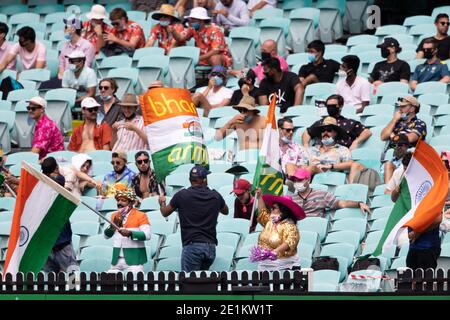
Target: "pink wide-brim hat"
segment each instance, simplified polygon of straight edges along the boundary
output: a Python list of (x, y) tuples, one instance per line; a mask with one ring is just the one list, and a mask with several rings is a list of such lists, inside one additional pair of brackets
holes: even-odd
[(270, 207), (275, 203), (278, 203), (283, 205), (290, 209), (293, 215), (294, 216), (299, 220), (305, 219), (306, 215), (304, 211), (297, 203), (293, 201), (291, 196), (286, 195), (282, 196), (268, 195), (263, 195), (262, 198), (266, 204)]

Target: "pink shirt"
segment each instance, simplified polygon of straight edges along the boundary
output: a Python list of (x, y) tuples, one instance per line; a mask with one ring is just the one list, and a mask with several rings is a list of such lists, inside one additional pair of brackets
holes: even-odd
[(95, 56), (95, 49), (93, 45), (89, 41), (85, 39), (80, 37), (77, 43), (74, 45), (69, 41), (65, 42), (61, 50), (59, 58), (59, 66), (67, 70), (69, 66), (68, 58), (65, 57), (76, 50), (82, 51), (86, 56), (86, 61), (85, 65), (92, 68), (92, 64)]
[[(264, 78), (264, 72), (263, 67), (261, 62), (256, 65), (258, 66), (253, 67), (253, 71), (254, 71), (259, 81), (263, 80)], [(278, 60), (280, 61), (280, 65), (283, 72), (285, 71), (289, 71), (289, 66), (284, 58), (278, 55), (277, 56)]]
[(35, 68), (37, 61), (46, 61), (46, 48), (41, 42), (37, 41), (35, 43), (35, 49), (31, 52), (29, 52), (25, 49), (20, 46), (19, 43), (14, 44), (8, 54), (12, 54), (16, 56), (19, 55), (21, 62), (23, 66), (23, 70), (26, 70)]
[(64, 139), (59, 129), (55, 123), (45, 115), (44, 113), (37, 123), (35, 128), (34, 135), (32, 143), (32, 147), (40, 148), (39, 159), (42, 159), (49, 153), (57, 151), (64, 151)]
[[(143, 141), (135, 131), (129, 130), (124, 127), (125, 121), (124, 119), (117, 122), (119, 126), (117, 130), (117, 140), (113, 147), (112, 151), (122, 151), (126, 152), (134, 150), (145, 150), (149, 149), (148, 143), (145, 141)], [(142, 115), (137, 115), (131, 121), (135, 126), (144, 131), (145, 131), (144, 126), (144, 121)]]
[[(4, 41), (2, 45), (1, 47), (0, 45), (0, 62), (2, 62), (4, 58), (5, 59), (7, 55), (10, 52), (12, 45), (13, 44), (7, 41)], [(13, 60), (7, 67), (7, 69), (14, 70), (15, 70), (16, 61), (14, 58)]]

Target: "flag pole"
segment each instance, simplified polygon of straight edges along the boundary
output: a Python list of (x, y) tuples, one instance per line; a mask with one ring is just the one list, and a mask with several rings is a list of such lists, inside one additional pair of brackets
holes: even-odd
[(258, 203), (258, 199), (255, 194), (255, 198), (253, 203), (250, 219), (250, 223), (249, 232), (250, 234), (251, 230), (253, 222), (255, 211)]
[(96, 214), (102, 219), (112, 225), (112, 226), (118, 230), (120, 229), (115, 223), (109, 220), (100, 213), (97, 210), (93, 208), (88, 204), (82, 201), (80, 202)]
[(15, 199), (17, 197), (16, 194), (9, 185), (5, 182), (3, 182), (3, 183), (8, 190), (12, 195)]

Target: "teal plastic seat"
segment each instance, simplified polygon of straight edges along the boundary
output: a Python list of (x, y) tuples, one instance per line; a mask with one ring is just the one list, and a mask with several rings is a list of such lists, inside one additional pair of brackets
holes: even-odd
[[(231, 43), (229, 46), (230, 52), (233, 58), (233, 68), (237, 70), (243, 69), (245, 67), (251, 67), (256, 65), (256, 46), (258, 45), (261, 31), (259, 28), (253, 27), (239, 27), (231, 29), (229, 37), (231, 39)], [(261, 10), (257, 10), (256, 12), (263, 11)]]
[(320, 9), (320, 13), (319, 28), (320, 39), (325, 43), (330, 43), (337, 39), (341, 38), (343, 35), (343, 19), (345, 12), (345, 0), (318, 0), (316, 6), (317, 9)]
[(234, 248), (227, 246), (222, 245), (218, 245), (216, 248), (216, 257), (213, 263), (208, 270), (213, 271), (230, 271), (233, 259), (234, 253)]
[(335, 197), (336, 197), (342, 200), (349, 200), (366, 202), (367, 201), (368, 191), (368, 186), (363, 184), (344, 184), (346, 185), (341, 185), (337, 186), (334, 192)]
[(312, 182), (326, 185), (331, 186), (335, 186), (344, 185), (346, 177), (345, 173), (328, 171), (329, 172), (325, 172), (321, 173), (315, 175)]
[(234, 248), (235, 251), (237, 247), (240, 240), (240, 235), (235, 233), (227, 232), (218, 232), (217, 235), (218, 245), (221, 246), (228, 246)]
[(354, 248), (354, 254), (358, 248), (360, 242), (359, 237), (359, 233), (355, 231), (347, 230), (341, 230), (343, 231), (329, 232), (326, 238), (324, 245), (330, 244), (333, 243), (346, 243), (352, 245)]
[(100, 273), (108, 271), (111, 267), (111, 259), (99, 258), (89, 258), (82, 260), (80, 264), (80, 272), (84, 272), (88, 273), (95, 272)]
[(344, 219), (336, 220), (333, 224), (331, 231), (355, 231), (359, 233), (359, 241), (361, 241), (365, 235), (367, 227), (367, 223), (366, 219), (362, 218), (348, 218)]
[(31, 164), (39, 164), (39, 155), (35, 153), (31, 152), (23, 151), (22, 152), (18, 152), (10, 154), (7, 158), (5, 164), (6, 166), (10, 166), (15, 164), (19, 164), (23, 161), (27, 162)]
[(328, 220), (324, 218), (318, 217), (306, 217), (306, 218), (296, 223), (300, 233), (305, 232), (303, 231), (308, 231), (317, 233), (321, 242), (324, 240), (327, 233), (328, 227)]
[(17, 4), (17, 0), (16, 2), (15, 0), (13, 4), (11, 0), (11, 3), (6, 3), (0, 7), (0, 13), (2, 13), (8, 16), (11, 16), (15, 14), (22, 13), (26, 13), (28, 10), (28, 6), (24, 4)]
[(87, 153), (92, 159), (93, 162), (110, 162), (112, 158), (112, 152), (108, 150), (95, 150)]
[(388, 218), (380, 218), (373, 221), (371, 227), (370, 226), (370, 231), (382, 231), (384, 230), (388, 220)]
[(0, 200), (0, 210), (5, 211), (14, 211), (16, 200), (14, 197), (1, 197)]
[[(107, 246), (111, 248), (112, 251), (113, 242), (112, 238), (106, 239), (104, 235), (102, 234), (98, 234), (96, 235), (90, 236), (86, 238), (81, 248), (87, 247), (98, 246)], [(95, 215), (92, 211), (91, 214), (92, 215), (96, 216)]]
[(249, 232), (250, 225), (250, 221), (246, 219), (234, 218), (232, 219), (223, 219), (219, 221), (218, 222), (216, 229), (217, 232), (229, 232), (238, 234), (242, 236), (246, 236)]
[(109, 70), (107, 77), (114, 78), (118, 85), (118, 89), (115, 95), (120, 99), (122, 99), (124, 94), (129, 93), (134, 93), (134, 87), (137, 83), (138, 77), (138, 70), (133, 68), (124, 68), (120, 67), (122, 68), (117, 68)]
[(71, 110), (75, 103), (77, 93), (76, 90), (69, 88), (60, 88), (56, 89), (48, 90), (45, 94), (45, 98), (47, 102), (46, 113), (49, 117), (51, 119), (57, 123), (63, 132), (68, 132), (72, 130), (72, 115)]
[(238, 259), (237, 261), (235, 270), (242, 270), (253, 271), (257, 271), (258, 269), (258, 263), (254, 262), (251, 262), (248, 258)]
[(182, 246), (181, 235), (181, 233), (180, 232), (176, 232), (168, 235), (165, 237), (164, 246)]
[(368, 159), (377, 159), (377, 160), (381, 159), (382, 150), (383, 149), (362, 147), (363, 148), (359, 148), (352, 150), (351, 155), (352, 153), (352, 159), (355, 161), (363, 160)]
[(288, 55), (286, 61), (290, 68), (291, 67), (298, 64), (303, 65), (308, 64), (309, 62), (308, 57), (308, 53), (304, 52), (300, 53), (296, 53)]
[(258, 27), (260, 22), (265, 19), (270, 18), (276, 17), (277, 18), (282, 18), (283, 16), (283, 10), (279, 8), (267, 7), (255, 11), (252, 17), (252, 22), (255, 27)]
[(319, 270), (313, 272), (313, 282), (311, 287), (311, 291), (316, 292), (333, 292), (337, 291), (337, 287), (339, 283), (340, 277), (340, 272), (335, 270)]
[(111, 259), (113, 250), (112, 246), (96, 245), (97, 246), (86, 247), (82, 249), (79, 257), (79, 260), (98, 258), (105, 259)]
[(332, 221), (336, 220), (350, 218), (361, 218), (365, 219), (366, 218), (359, 208), (343, 208), (335, 211), (334, 215), (332, 217)]
[(118, 67), (123, 68), (131, 67), (132, 65), (132, 59), (129, 57), (124, 55), (121, 55), (117, 56), (113, 56), (104, 58), (101, 62), (97, 69), (97, 72), (100, 79), (106, 77), (108, 71)]
[(434, 20), (438, 14), (442, 13), (446, 13), (448, 16), (450, 13), (450, 6), (438, 6), (440, 7), (435, 7), (432, 12), (431, 17), (433, 20), (434, 22)]
[(430, 81), (426, 82), (418, 83), (416, 88), (414, 92), (414, 95), (418, 96), (419, 95), (427, 93), (427, 94), (434, 93), (446, 94), (447, 92), (447, 84), (442, 82), (436, 81)]
[(304, 103), (306, 104), (310, 104), (310, 101), (313, 96), (328, 96), (333, 94), (336, 93), (336, 85), (331, 83), (315, 83), (308, 85), (305, 90), (305, 98)]
[(172, 257), (170, 258), (166, 258), (159, 261), (158, 262), (156, 267), (156, 271), (166, 271), (181, 272), (181, 257)]
[(170, 87), (181, 88), (186, 88), (190, 89), (195, 87), (196, 83), (195, 76), (195, 67), (198, 63), (198, 61), (200, 54), (200, 49), (196, 47), (188, 46), (184, 46), (171, 49), (169, 53), (169, 65), (170, 83)]
[(347, 243), (334, 243), (332, 244), (328, 244), (322, 247), (322, 249), (319, 256), (323, 256), (342, 257), (346, 259), (347, 259), (347, 267), (350, 266), (353, 260), (354, 252), (354, 246)]
[(387, 206), (385, 207), (380, 207), (373, 210), (370, 216), (370, 220), (374, 220), (379, 219), (388, 218), (391, 212), (393, 207), (391, 206)]
[(162, 55), (147, 55), (140, 58), (137, 65), (138, 73), (138, 84), (141, 90), (145, 92), (152, 81), (159, 80), (163, 82), (168, 72), (169, 64), (169, 57)]
[(147, 13), (143, 11), (130, 10), (132, 11), (127, 11), (128, 20), (129, 19), (134, 21), (139, 20), (145, 20), (146, 18)]
[(161, 248), (160, 252), (158, 256), (158, 259), (173, 258), (177, 257), (181, 257), (182, 251), (182, 246), (166, 246), (162, 248)]
[[(404, 26), (413, 28), (412, 27), (423, 24), (429, 24), (433, 25), (434, 23), (434, 21), (432, 17), (431, 16), (421, 15), (415, 15), (417, 16), (412, 16), (406, 17), (403, 23)], [(409, 34), (411, 34), (411, 29), (409, 29)]]
[(9, 153), (11, 150), (11, 133), (14, 128), (15, 116), (15, 115), (14, 111), (0, 110), (0, 140), (2, 148), (4, 154)]
[(18, 13), (11, 15), (9, 19), (8, 24), (12, 26), (12, 30), (10, 31), (12, 34), (16, 32), (17, 31), (16, 27), (21, 24), (26, 24), (33, 21), (37, 21), (41, 20), (39, 14), (28, 12), (21, 12), (23, 13)]
[(286, 47), (286, 38), (289, 32), (290, 19), (286, 18), (280, 18), (272, 17), (274, 18), (269, 18), (262, 20), (259, 26), (261, 31), (260, 36), (260, 44), (269, 39), (274, 40), (277, 44), (278, 50), (278, 54), (285, 57)]
[[(409, 85), (405, 83), (399, 82), (387, 82), (378, 86), (377, 89), (376, 96), (378, 100), (385, 95), (390, 94), (397, 94), (397, 98), (401, 96), (400, 94), (408, 94), (409, 90)], [(381, 101), (377, 101), (378, 104)], [(380, 103), (384, 103), (386, 102), (382, 102)]]
[(156, 220), (155, 220), (151, 222), (152, 226), (152, 233), (163, 236), (166, 236), (175, 232), (175, 225), (174, 221)]
[(380, 126), (385, 126), (392, 120), (392, 116), (390, 115), (384, 115), (380, 114), (378, 115), (370, 116), (365, 119), (364, 124), (366, 127), (370, 128)]
[(136, 49), (134, 53), (132, 58), (133, 62), (137, 63), (141, 58), (148, 56), (160, 56), (164, 55), (164, 49), (159, 47), (146, 47), (142, 48)]
[(394, 203), (392, 202), (391, 197), (390, 195), (379, 195), (381, 196), (377, 196), (372, 199), (370, 207), (373, 209), (383, 207), (389, 206), (393, 206)]
[(90, 221), (79, 221), (81, 222), (76, 222), (71, 225), (73, 233), (82, 236), (91, 236), (95, 235), (99, 233), (99, 224), (98, 222)]
[(303, 52), (307, 49), (307, 44), (315, 39), (316, 35), (318, 35), (318, 28), (320, 17), (320, 10), (315, 8), (307, 7), (295, 7), (297, 8), (289, 12), (289, 17), (290, 21), (288, 43), (294, 52)]
[[(144, 201), (141, 202), (140, 209), (142, 211), (155, 211), (160, 209), (160, 206), (158, 200), (158, 196), (151, 196), (153, 197), (148, 197), (142, 200)], [(171, 197), (166, 197), (166, 201), (170, 203)]]
[(379, 43), (379, 41), (378, 37), (371, 35), (357, 35), (353, 36), (350, 36), (347, 40), (347, 47), (350, 47), (361, 44), (371, 44), (375, 46)]
[(377, 28), (375, 32), (375, 35), (379, 37), (387, 36), (391, 35), (402, 34), (407, 34), (407, 28), (404, 26), (400, 25), (396, 25), (392, 24), (393, 25), (385, 25)]
[(14, 109), (15, 104), (19, 101), (24, 100), (29, 100), (34, 97), (39, 96), (39, 92), (38, 90), (24, 89), (20, 89), (9, 92), (9, 93), (6, 100), (11, 101)]

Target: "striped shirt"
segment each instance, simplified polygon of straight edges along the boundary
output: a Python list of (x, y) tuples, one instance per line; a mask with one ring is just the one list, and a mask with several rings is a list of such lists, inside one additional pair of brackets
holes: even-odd
[[(145, 150), (149, 149), (147, 141), (143, 141), (135, 131), (127, 129), (124, 126), (126, 122), (125, 119), (121, 120), (117, 122), (119, 126), (117, 130), (117, 140), (113, 147), (112, 151), (116, 151), (120, 150), (126, 152), (136, 150)], [(140, 129), (144, 131), (144, 121), (142, 116), (136, 115), (132, 120), (127, 122), (130, 122)]]
[(297, 193), (292, 196), (292, 200), (302, 207), (305, 212), (307, 217), (325, 217), (325, 209), (332, 210), (338, 208), (339, 200), (331, 193), (321, 190), (317, 190), (311, 189), (310, 193), (304, 198)]

